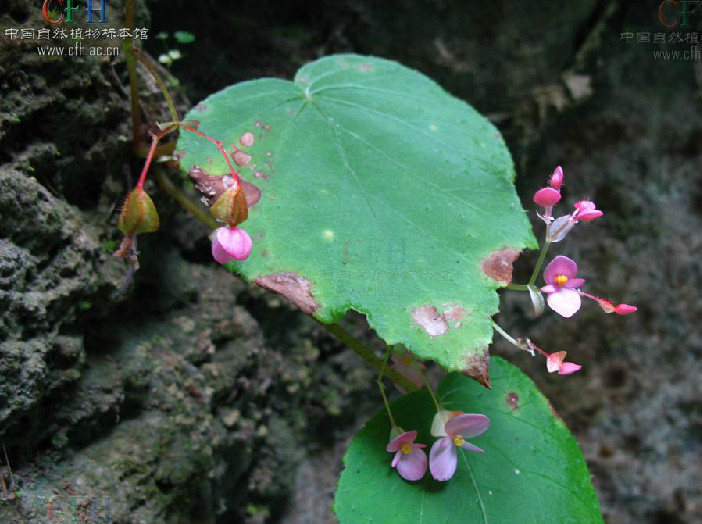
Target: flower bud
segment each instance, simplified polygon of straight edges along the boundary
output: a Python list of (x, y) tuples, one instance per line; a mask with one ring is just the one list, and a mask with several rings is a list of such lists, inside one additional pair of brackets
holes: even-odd
[(230, 227), (235, 227), (246, 220), (248, 217), (248, 208), (243, 188), (241, 184), (237, 184), (229, 187), (216, 199), (210, 208), (210, 212), (217, 220), (227, 223)]
[(214, 259), (221, 264), (225, 264), (234, 260), (244, 260), (248, 258), (252, 250), (252, 240), (246, 231), (235, 227), (219, 227), (214, 233), (212, 240), (212, 254)]
[(546, 188), (542, 188), (535, 193), (533, 199), (536, 204), (543, 207), (548, 208), (553, 206), (559, 202), (561, 198), (560, 192), (555, 189), (550, 187)]
[(550, 179), (549, 183), (550, 187), (556, 190), (560, 190), (562, 186), (564, 177), (563, 172), (561, 166), (557, 166), (554, 171)]
[[(528, 290), (533, 307), (533, 312), (535, 317), (542, 315), (545, 309), (545, 301), (541, 292), (536, 289), (532, 286), (528, 286)], [(533, 356), (533, 349), (532, 351), (531, 351)]]
[(618, 304), (614, 309), (615, 314), (624, 315), (630, 314), (636, 312), (638, 308), (637, 307), (621, 303), (623, 304)]
[(154, 204), (152, 200), (142, 188), (138, 187), (128, 194), (123, 204), (118, 223), (118, 227), (120, 231), (129, 237), (142, 233), (147, 233), (156, 231), (159, 227), (159, 217)]
[(576, 210), (574, 214), (574, 218), (578, 221), (585, 222), (589, 222), (603, 216), (603, 212), (597, 209), (595, 203), (587, 200), (577, 202), (574, 206)]

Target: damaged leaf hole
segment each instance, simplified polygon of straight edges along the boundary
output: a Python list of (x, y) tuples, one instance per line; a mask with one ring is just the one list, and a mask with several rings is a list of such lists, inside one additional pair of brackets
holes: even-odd
[(507, 406), (511, 408), (513, 411), (519, 409), (520, 405), (520, 401), (519, 396), (516, 392), (509, 392), (505, 397), (504, 402)]
[(449, 329), (453, 328), (457, 329), (463, 326), (461, 320), (465, 318), (468, 314), (463, 307), (455, 303), (442, 303), (443, 312), (441, 314), (434, 305), (425, 305), (413, 310), (411, 314), (414, 321), (417, 325), (431, 337), (443, 336)]

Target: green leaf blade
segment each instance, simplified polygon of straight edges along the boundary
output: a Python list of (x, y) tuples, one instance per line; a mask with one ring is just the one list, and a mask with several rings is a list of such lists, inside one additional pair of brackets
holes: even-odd
[[(535, 246), (533, 235), (512, 185), (514, 171), (511, 158), (497, 129), (468, 105), (452, 97), (425, 76), (387, 60), (349, 55), (328, 57), (302, 67), (294, 82), (266, 79), (233, 86), (204, 100), (205, 111), (194, 110), (185, 117), (202, 121), (201, 129), (252, 156), (251, 164), (240, 167), (243, 178), (261, 189), (262, 199), (250, 209), (250, 218), (243, 226), (254, 238), (254, 254), (245, 262), (230, 265), (246, 277), (287, 296), (324, 323), (337, 321), (349, 308), (365, 313), (373, 329), (389, 344), (402, 343), (422, 358), (436, 360), (449, 369), (462, 370), (482, 360), (492, 336), (491, 316), (497, 312), (498, 298), (494, 290), (504, 285), (484, 274), (482, 260), (505, 247), (517, 251)], [(183, 135), (178, 148), (187, 151), (182, 163), (186, 170), (196, 163), (214, 175), (227, 172), (223, 160), (192, 136)], [(239, 137), (250, 131), (256, 139), (252, 147), (237, 146)]]
[[(484, 455), (460, 450), (457, 474), (447, 483), (434, 482), (428, 471), (424, 479), (415, 483), (405, 482), (390, 466), (392, 455), (385, 451), (390, 425), (384, 412), (379, 413), (356, 435), (347, 452), (333, 507), (341, 524), (361, 524), (375, 522), (387, 524), (439, 523), (458, 524), (599, 524), (603, 522), (596, 495), (583, 457), (576, 442), (561, 420), (554, 415), (548, 402), (529, 379), (509, 363), (495, 357), (490, 369), (493, 380), (493, 391), (487, 390), (465, 376), (452, 373), (443, 381), (437, 392), (443, 405), (448, 409), (489, 415), (492, 423), (488, 431), (469, 441), (486, 450)], [(435, 439), (428, 434), (435, 409), (428, 394), (420, 392), (404, 396), (391, 404), (395, 419), (406, 430), (418, 429), (418, 442), (427, 444), (426, 454)]]

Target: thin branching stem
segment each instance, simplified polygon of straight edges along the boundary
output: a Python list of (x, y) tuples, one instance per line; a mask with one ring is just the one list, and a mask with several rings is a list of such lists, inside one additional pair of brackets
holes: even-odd
[[(320, 325), (341, 342), (345, 344), (375, 369), (379, 371), (383, 370), (383, 360), (376, 356), (373, 351), (349, 333), (338, 324), (328, 324), (318, 321)], [(387, 368), (383, 373), (397, 385), (403, 388), (407, 391), (416, 391), (418, 388), (409, 380), (391, 368)]]
[(392, 426), (397, 426), (395, 421), (385, 392), (385, 388), (382, 379), (387, 368), (387, 363), (390, 356), (390, 351), (387, 349), (383, 360), (383, 364), (376, 381), (377, 384), (384, 403), (385, 408)]
[(543, 264), (545, 260), (546, 255), (551, 242), (546, 240), (543, 245), (539, 258), (536, 264), (533, 272), (529, 281), (528, 286), (534, 286), (539, 273)]
[(425, 384), (428, 391), (435, 405), (437, 412), (442, 410), (442, 407), (435, 394), (425, 374), (419, 365), (419, 371)]
[(153, 77), (162, 93), (168, 105), (172, 121), (178, 123), (179, 119), (175, 105), (171, 95), (165, 83), (150, 60), (140, 52), (137, 48), (133, 48), (131, 51), (136, 58), (140, 61)]

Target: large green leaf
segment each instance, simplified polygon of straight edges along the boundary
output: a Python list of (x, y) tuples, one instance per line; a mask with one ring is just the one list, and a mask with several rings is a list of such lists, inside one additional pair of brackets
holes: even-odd
[[(225, 142), (226, 147), (240, 161), (242, 177), (261, 191), (261, 200), (250, 209), (250, 218), (244, 225), (254, 240), (253, 255), (245, 262), (231, 265), (247, 279), (285, 295), (324, 323), (336, 322), (349, 308), (365, 313), (372, 327), (390, 344), (402, 343), (421, 357), (433, 359), (451, 369), (466, 369), (474, 375), (486, 375), (486, 349), (492, 337), (491, 317), (498, 309), (496, 289), (509, 279), (512, 258), (525, 247), (534, 247), (533, 234), (513, 188), (514, 168), (499, 131), (467, 104), (453, 97), (425, 76), (388, 60), (340, 54), (303, 66), (293, 82), (267, 78), (235, 85), (213, 95), (196, 106), (185, 118), (201, 121), (201, 130)], [(209, 142), (184, 132), (178, 144), (185, 172), (196, 165), (212, 176), (227, 173), (224, 161)]]
[[(460, 450), (457, 473), (450, 481), (442, 483), (433, 480), (428, 472), (424, 479), (413, 483), (402, 480), (390, 465), (392, 455), (385, 450), (391, 428), (384, 412), (378, 413), (354, 438), (344, 458), (345, 468), (341, 475), (333, 506), (341, 524), (381, 523), (386, 524), (599, 524), (603, 522), (597, 498), (581, 451), (563, 422), (553, 412), (548, 402), (531, 381), (515, 367), (499, 358), (493, 358), (490, 365), (493, 387), (491, 392), (461, 374), (451, 374), (444, 379), (437, 392), (445, 409), (487, 414), (492, 420), (488, 432), (469, 440), (485, 450), (483, 455)], [(391, 404), (396, 422), (406, 430), (418, 429), (418, 442), (430, 445), (435, 441), (428, 432), (436, 410), (428, 393), (419, 392), (404, 396)]]

